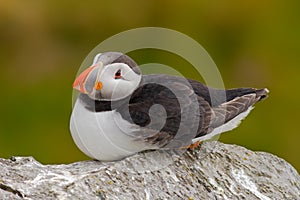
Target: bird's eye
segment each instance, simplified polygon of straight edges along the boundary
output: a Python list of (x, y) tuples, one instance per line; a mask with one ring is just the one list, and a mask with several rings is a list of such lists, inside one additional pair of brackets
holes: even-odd
[(117, 79), (123, 78), (122, 77), (121, 70), (120, 69), (115, 73), (114, 78)]

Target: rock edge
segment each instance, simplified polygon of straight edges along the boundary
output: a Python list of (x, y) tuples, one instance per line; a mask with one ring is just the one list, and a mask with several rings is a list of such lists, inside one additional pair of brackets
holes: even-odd
[(17, 157), (9, 159), (0, 159), (0, 199), (119, 199), (219, 199), (300, 199), (300, 177), (297, 171), (288, 163), (282, 159), (268, 153), (251, 151), (236, 145), (230, 145), (214, 141), (203, 143), (200, 148), (187, 151), (180, 155), (173, 152), (157, 151), (143, 152), (120, 161), (114, 162), (84, 161), (69, 164), (53, 165), (42, 165), (31, 157)]

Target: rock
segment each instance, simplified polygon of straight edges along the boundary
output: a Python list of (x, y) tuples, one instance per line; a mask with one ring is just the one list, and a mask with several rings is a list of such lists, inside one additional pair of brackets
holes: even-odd
[(292, 166), (282, 159), (268, 153), (251, 151), (239, 146), (224, 144), (215, 141), (203, 143), (200, 148), (184, 152), (154, 151), (143, 152), (120, 161), (116, 162), (83, 161), (65, 165), (42, 165), (31, 157), (17, 157), (9, 159), (0, 159), (0, 199), (121, 199), (218, 199), (300, 199), (300, 178), (298, 173)]

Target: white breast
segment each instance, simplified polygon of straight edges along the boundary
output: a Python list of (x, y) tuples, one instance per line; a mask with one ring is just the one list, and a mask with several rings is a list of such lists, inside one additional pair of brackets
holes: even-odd
[(71, 117), (70, 126), (71, 133), (74, 141), (80, 150), (90, 157), (98, 160), (107, 161), (118, 160), (123, 158), (134, 154), (140, 151), (147, 149), (144, 143), (134, 141), (134, 138), (131, 133), (139, 128), (137, 125), (133, 125), (123, 119), (119, 113), (115, 111), (97, 112), (92, 112), (86, 109), (79, 100), (77, 100), (73, 109)]

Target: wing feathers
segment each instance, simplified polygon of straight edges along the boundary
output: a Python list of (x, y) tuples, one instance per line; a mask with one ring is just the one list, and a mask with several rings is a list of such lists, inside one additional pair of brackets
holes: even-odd
[(245, 112), (246, 110), (257, 102), (256, 94), (248, 94), (241, 97), (238, 97), (228, 102), (222, 104), (214, 108), (212, 108), (213, 114), (211, 125), (212, 128), (215, 128), (222, 125), (222, 124), (226, 123), (241, 113)]

